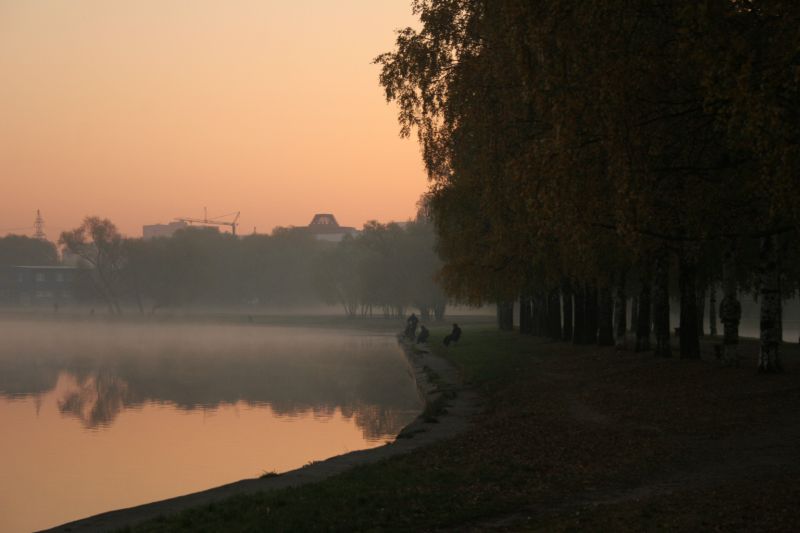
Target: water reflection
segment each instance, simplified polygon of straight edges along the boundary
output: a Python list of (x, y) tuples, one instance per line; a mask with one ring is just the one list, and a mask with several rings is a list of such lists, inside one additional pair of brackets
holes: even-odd
[(91, 326), (79, 323), (17, 324), (0, 328), (5, 341), (0, 349), (0, 398), (23, 398), (57, 391), (59, 412), (79, 420), (86, 429), (109, 428), (122, 410), (139, 407), (148, 402), (172, 404), (180, 410), (215, 409), (222, 405), (240, 402), (255, 406), (268, 406), (279, 416), (293, 417), (310, 413), (319, 418), (340, 411), (346, 418), (353, 418), (368, 440), (382, 439), (397, 433), (407, 421), (406, 412), (420, 407), (404, 362), (390, 338), (322, 330), (283, 328), (215, 326), (151, 326), (131, 325)]
[(78, 378), (64, 371), (60, 376), (58, 389), (67, 389), (59, 394), (58, 407), (60, 413), (73, 416), (81, 421), (85, 427), (92, 429), (110, 425), (122, 409), (133, 404), (128, 401), (130, 397), (130, 389), (126, 381), (102, 369), (93, 375)]
[(191, 492), (272, 470), (283, 471), (350, 450), (379, 445), (393, 438), (422, 408), (404, 358), (392, 337), (312, 329), (220, 326), (92, 325), (77, 323), (0, 323), (0, 464), (0, 532), (39, 529), (99, 512)]

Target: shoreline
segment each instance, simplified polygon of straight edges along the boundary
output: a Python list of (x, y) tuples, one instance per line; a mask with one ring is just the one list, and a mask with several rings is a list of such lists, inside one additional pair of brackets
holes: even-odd
[(313, 462), (306, 466), (274, 476), (242, 480), (197, 492), (127, 508), (112, 510), (52, 527), (42, 532), (109, 531), (131, 526), (169, 514), (173, 514), (189, 508), (211, 504), (237, 495), (295, 487), (318, 482), (358, 466), (370, 464), (395, 456), (405, 454), (434, 442), (455, 436), (469, 428), (472, 415), (478, 411), (477, 395), (471, 390), (463, 388), (458, 370), (449, 362), (426, 349), (419, 349), (398, 337), (398, 342), (403, 352), (423, 403), (423, 410), (417, 418), (401, 430), (393, 442), (374, 448), (359, 450)]

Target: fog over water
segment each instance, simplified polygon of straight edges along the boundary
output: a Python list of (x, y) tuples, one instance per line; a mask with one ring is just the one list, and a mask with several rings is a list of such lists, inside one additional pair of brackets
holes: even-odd
[(422, 408), (407, 363), (393, 336), (329, 328), (277, 327), (259, 325), (94, 323), (73, 321), (2, 321), (0, 329), (0, 419), (5, 437), (0, 442), (0, 531), (41, 528), (86, 515), (199, 490), (268, 471), (284, 471), (346, 451), (380, 445), (394, 437)]

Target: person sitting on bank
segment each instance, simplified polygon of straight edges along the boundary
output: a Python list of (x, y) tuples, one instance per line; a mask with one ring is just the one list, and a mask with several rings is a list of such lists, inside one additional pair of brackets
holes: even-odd
[(429, 337), (429, 330), (423, 325), (421, 325), (419, 334), (416, 341), (418, 343), (426, 343)]
[(444, 346), (448, 346), (452, 343), (456, 343), (459, 341), (461, 334), (461, 328), (457, 324), (453, 324), (452, 332), (444, 338)]
[(407, 319), (407, 324), (405, 333), (407, 338), (413, 341), (416, 337), (416, 331), (418, 323), (418, 319), (413, 312)]

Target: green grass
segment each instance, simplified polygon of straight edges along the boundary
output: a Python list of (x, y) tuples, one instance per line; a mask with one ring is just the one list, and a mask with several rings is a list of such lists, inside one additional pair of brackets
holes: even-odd
[(483, 324), (465, 327), (461, 340), (456, 344), (444, 348), (442, 340), (450, 330), (447, 326), (433, 327), (430, 346), (433, 352), (446, 358), (455, 363), (461, 371), (466, 383), (490, 388), (515, 376), (521, 367), (527, 365), (540, 340), (513, 332), (501, 332), (492, 324)]

